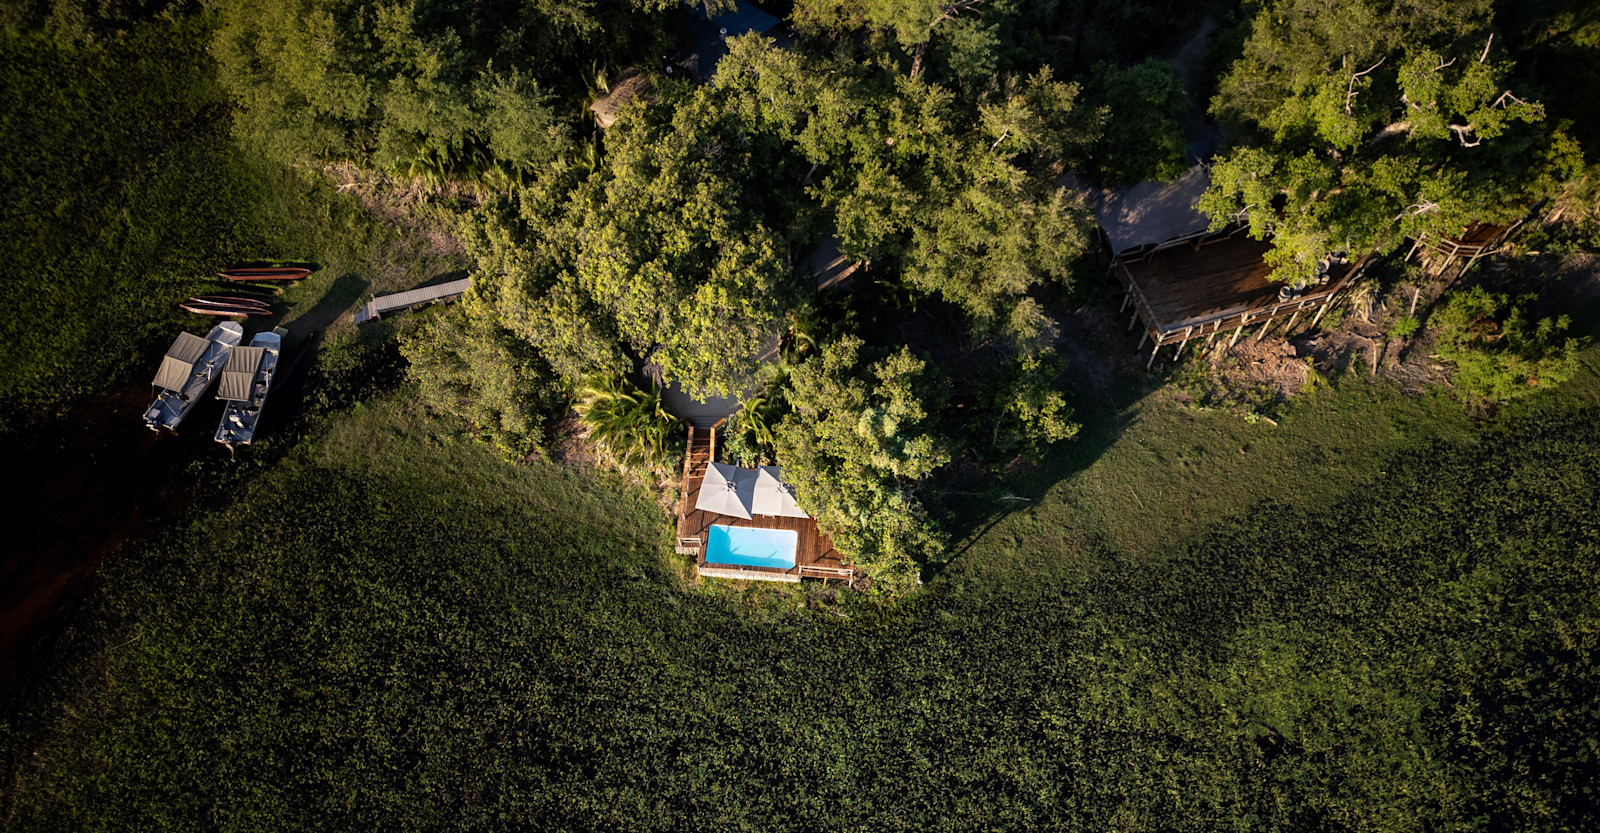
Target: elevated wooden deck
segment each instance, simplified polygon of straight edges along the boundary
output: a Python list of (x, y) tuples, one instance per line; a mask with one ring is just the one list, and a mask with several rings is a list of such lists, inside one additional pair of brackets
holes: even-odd
[(1263, 258), (1271, 244), (1235, 234), (1198, 238), (1191, 244), (1162, 249), (1139, 259), (1117, 259), (1112, 268), (1126, 291), (1122, 309), (1135, 308), (1128, 327), (1141, 320), (1146, 327), (1139, 348), (1148, 340), (1154, 344), (1148, 366), (1163, 345), (1176, 344), (1179, 351), (1190, 338), (1213, 338), (1221, 331), (1230, 331), (1235, 342), (1245, 326), (1259, 324), (1263, 327), (1282, 316), (1292, 320), (1304, 311), (1313, 310), (1316, 321), (1360, 264), (1336, 263), (1330, 268), (1328, 282), (1306, 288), (1300, 296), (1280, 301), (1280, 283), (1267, 279), (1272, 269)]
[[(696, 554), (699, 575), (710, 577), (787, 582), (798, 582), (803, 578), (840, 579), (851, 582), (855, 577), (855, 572), (834, 549), (831, 539), (820, 531), (813, 519), (757, 515), (748, 520), (694, 509), (708, 464), (715, 459), (717, 429), (697, 429), (690, 427), (677, 529), (677, 552), (687, 554)], [(706, 544), (711, 526), (717, 524), (732, 526), (790, 530), (797, 533), (796, 567), (787, 570), (739, 565), (722, 565), (706, 562)]]
[(469, 289), (472, 282), (471, 277), (459, 280), (382, 296), (374, 298), (354, 314), (354, 323), (359, 324), (380, 318), (382, 314), (436, 300), (448, 300), (458, 297)]

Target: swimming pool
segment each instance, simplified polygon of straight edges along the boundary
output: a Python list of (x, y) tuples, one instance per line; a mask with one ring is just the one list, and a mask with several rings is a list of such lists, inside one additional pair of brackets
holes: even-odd
[(712, 525), (708, 534), (706, 560), (707, 564), (729, 564), (789, 569), (794, 567), (798, 536), (797, 532), (789, 530)]

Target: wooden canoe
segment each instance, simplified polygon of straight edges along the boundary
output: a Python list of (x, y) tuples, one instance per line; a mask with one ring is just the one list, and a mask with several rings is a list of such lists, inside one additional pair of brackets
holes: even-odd
[(296, 280), (304, 278), (312, 272), (308, 269), (295, 267), (261, 267), (232, 269), (218, 273), (220, 277), (233, 281), (265, 281)]
[(262, 308), (250, 307), (205, 306), (187, 303), (179, 305), (181, 309), (192, 313), (224, 317), (249, 317), (270, 315), (270, 311)]
[(232, 296), (204, 295), (202, 296), (192, 296), (188, 301), (198, 304), (208, 306), (244, 306), (268, 309), (270, 305), (266, 302), (258, 299)]
[(257, 298), (238, 296), (208, 295), (191, 296), (190, 301), (209, 305), (240, 306), (255, 306), (265, 308), (269, 307), (269, 302)]

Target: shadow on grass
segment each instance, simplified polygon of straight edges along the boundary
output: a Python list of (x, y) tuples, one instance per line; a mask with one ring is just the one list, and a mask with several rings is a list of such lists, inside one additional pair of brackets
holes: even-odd
[[(1032, 470), (1019, 476), (1003, 478), (992, 488), (961, 505), (945, 507), (951, 518), (948, 528), (952, 541), (960, 542), (944, 562), (926, 565), (924, 580), (930, 580), (954, 564), (993, 528), (1010, 515), (1035, 505), (1057, 484), (1071, 478), (1097, 461), (1138, 418), (1131, 413), (1136, 400), (1112, 407), (1080, 412), (1083, 422), (1079, 434), (1071, 440), (1058, 445)], [(946, 503), (954, 503), (956, 499), (946, 497)]]
[(312, 308), (291, 320), (283, 322), (283, 326), (295, 331), (325, 330), (342, 316), (358, 305), (369, 286), (369, 282), (353, 274), (346, 273), (337, 278)]

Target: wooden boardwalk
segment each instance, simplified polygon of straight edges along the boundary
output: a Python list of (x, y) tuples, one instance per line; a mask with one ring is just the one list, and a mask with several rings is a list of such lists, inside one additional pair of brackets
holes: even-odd
[[(708, 464), (715, 459), (717, 427), (707, 430), (690, 427), (677, 529), (677, 552), (696, 555), (699, 575), (710, 577), (787, 582), (798, 582), (803, 578), (842, 579), (851, 582), (855, 577), (855, 571), (841, 559), (830, 538), (819, 530), (814, 519), (756, 515), (749, 520), (694, 509)], [(706, 562), (705, 546), (712, 524), (732, 526), (790, 530), (798, 534), (795, 567), (788, 570), (740, 565), (720, 565)]]
[(1273, 320), (1290, 317), (1290, 328), (1301, 313), (1310, 311), (1313, 322), (1319, 318), (1361, 264), (1337, 263), (1330, 266), (1328, 282), (1306, 288), (1300, 296), (1281, 301), (1278, 293), (1282, 284), (1268, 279), (1272, 267), (1263, 259), (1271, 244), (1237, 234), (1197, 239), (1194, 243), (1162, 249), (1139, 259), (1117, 259), (1112, 267), (1126, 292), (1122, 308), (1135, 307), (1128, 327), (1141, 320), (1146, 327), (1139, 348), (1148, 340), (1154, 344), (1148, 366), (1163, 345), (1176, 344), (1179, 352), (1189, 339), (1204, 337), (1209, 341), (1225, 331), (1236, 342), (1245, 327), (1261, 324), (1263, 334)]
[(374, 298), (354, 314), (354, 323), (359, 324), (379, 318), (385, 313), (414, 306), (436, 300), (449, 300), (460, 296), (470, 288), (472, 281), (471, 277), (459, 280), (382, 296)]

